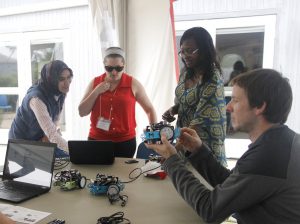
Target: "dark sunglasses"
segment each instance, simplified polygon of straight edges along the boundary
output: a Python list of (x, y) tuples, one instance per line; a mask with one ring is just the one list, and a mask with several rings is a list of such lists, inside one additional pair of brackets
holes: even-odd
[(124, 66), (114, 66), (116, 67), (110, 66), (105, 66), (105, 70), (108, 72), (112, 72), (114, 70), (118, 71), (116, 72), (121, 72), (124, 68)]

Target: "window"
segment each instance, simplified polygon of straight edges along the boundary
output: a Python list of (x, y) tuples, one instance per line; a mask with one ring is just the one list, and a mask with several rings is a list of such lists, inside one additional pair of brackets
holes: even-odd
[(37, 41), (32, 41), (30, 48), (31, 54), (31, 64), (32, 80), (32, 84), (36, 83), (39, 77), (41, 69), (42, 69), (43, 65), (53, 60), (63, 60), (63, 43), (58, 41), (59, 42), (55, 42), (50, 40), (51, 41), (46, 41), (46, 43), (41, 43), (39, 44), (35, 42)]
[(17, 54), (17, 47), (9, 43), (4, 44), (4, 45), (0, 47), (0, 87), (17, 87), (18, 85), (18, 81)]
[[(35, 84), (39, 78), (42, 67), (47, 63), (53, 60), (63, 60), (63, 43), (59, 40), (47, 40), (45, 41), (32, 41), (31, 44), (30, 48), (31, 54), (31, 62), (32, 84)], [(61, 131), (65, 131), (66, 130), (65, 125), (66, 125), (65, 120), (65, 110), (63, 107), (62, 115), (60, 121), (60, 125)]]
[(231, 29), (217, 29), (216, 42), (216, 49), (219, 57), (224, 79), (225, 86), (228, 86), (230, 79), (239, 74), (240, 73), (257, 68), (262, 68), (263, 62), (264, 31), (263, 27), (256, 27), (258, 28), (244, 29), (239, 28)]
[[(265, 16), (260, 16), (218, 19), (204, 20), (183, 21), (175, 22), (176, 36), (178, 43), (183, 32), (191, 27), (200, 26), (204, 27), (211, 35), (214, 41), (221, 64), (223, 58), (223, 69), (225, 81), (229, 78), (227, 73), (231, 73), (226, 70), (229, 63), (233, 65), (232, 61), (241, 59), (247, 65), (244, 65), (250, 69), (257, 67), (272, 68), (273, 64), (276, 15), (267, 15)], [(226, 94), (230, 96), (231, 94), (230, 87), (226, 88)]]
[[(12, 34), (1, 34), (0, 37), (0, 113), (0, 144), (7, 144), (8, 131), (15, 116), (17, 109), (26, 93), (27, 89), (38, 80), (42, 66), (52, 60), (64, 60), (66, 32), (63, 30), (55, 30), (51, 31), (32, 32)], [(64, 110), (61, 119), (61, 130), (64, 131), (66, 126)]]
[[(19, 53), (18, 44), (16, 40), (15, 42), (14, 36), (7, 38), (9, 36), (5, 36), (4, 39), (0, 38), (0, 130), (4, 130), (10, 128), (11, 123), (15, 115), (18, 104), (19, 95), (17, 93), (18, 88), (20, 80), (18, 74), (19, 68), (19, 64), (17, 58)], [(7, 138), (8, 133), (0, 131), (0, 138), (5, 137)]]
[[(9, 87), (18, 87), (18, 76), (17, 53), (17, 47), (12, 43), (5, 43), (5, 41), (1, 47), (0, 45), (0, 89), (9, 89)], [(18, 95), (9, 94), (9, 91), (0, 91), (0, 128), (9, 128), (12, 120), (15, 115), (17, 105)]]

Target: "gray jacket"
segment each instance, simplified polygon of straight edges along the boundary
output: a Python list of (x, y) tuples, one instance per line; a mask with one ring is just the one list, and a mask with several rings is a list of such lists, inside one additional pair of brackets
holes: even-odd
[(300, 136), (284, 125), (279, 125), (268, 130), (253, 143), (249, 145), (249, 149), (244, 154), (238, 161), (234, 169), (230, 171), (222, 166), (217, 162), (209, 149), (204, 144), (196, 153), (191, 155), (189, 159), (194, 168), (215, 188), (212, 190), (208, 190), (186, 167), (178, 155), (174, 155), (165, 161), (164, 168), (168, 174), (178, 192), (191, 207), (207, 222), (220, 222), (233, 214), (237, 218), (238, 223), (257, 224), (261, 223), (264, 224), (287, 224), (300, 223)]

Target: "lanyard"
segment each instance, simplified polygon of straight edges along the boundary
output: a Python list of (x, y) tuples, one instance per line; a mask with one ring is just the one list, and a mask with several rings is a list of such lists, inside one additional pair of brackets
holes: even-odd
[[(112, 99), (111, 97), (111, 103), (110, 108), (109, 119), (108, 117), (109, 121), (111, 119), (112, 109), (113, 109), (112, 106)], [(101, 116), (101, 95), (103, 94), (100, 94), (100, 102), (99, 106), (100, 112), (100, 118)], [(114, 92), (112, 97), (114, 97), (117, 91), (117, 87)]]

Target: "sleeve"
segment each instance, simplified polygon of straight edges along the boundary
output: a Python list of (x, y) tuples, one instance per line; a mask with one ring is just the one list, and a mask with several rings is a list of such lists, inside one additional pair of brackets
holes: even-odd
[(227, 177), (221, 184), (217, 184), (213, 190), (210, 190), (193, 175), (184, 164), (184, 163), (177, 155), (173, 155), (165, 161), (164, 168), (178, 192), (183, 198), (197, 213), (197, 214), (207, 222), (220, 222), (228, 217), (232, 214), (241, 211), (247, 211), (247, 209), (252, 209), (261, 202), (278, 191), (278, 186), (282, 184), (282, 180), (259, 175), (239, 174), (238, 172), (234, 172)]
[(59, 130), (54, 122), (58, 122), (56, 121), (52, 121), (52, 119), (50, 116), (46, 106), (39, 98), (35, 97), (31, 99), (29, 103), (31, 108), (34, 113), (41, 128), (44, 132), (45, 134), (48, 138), (50, 142), (56, 143), (58, 148), (65, 150), (68, 150), (68, 146), (66, 140), (62, 138), (62, 137)]
[(223, 166), (220, 162), (216, 160), (216, 158), (208, 146), (206, 146), (204, 142), (201, 147), (194, 153), (190, 155), (188, 159), (192, 165), (201, 175), (206, 181), (214, 187), (218, 184), (222, 183), (230, 174), (230, 170), (229, 170)]

